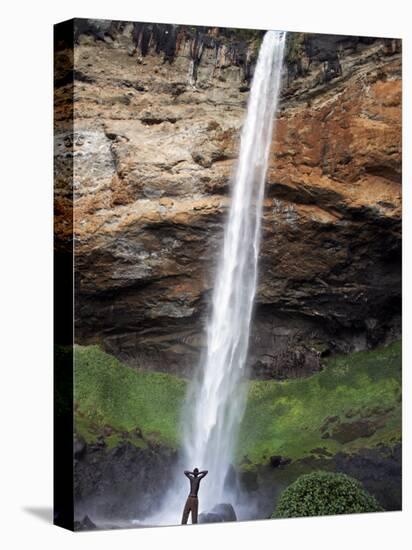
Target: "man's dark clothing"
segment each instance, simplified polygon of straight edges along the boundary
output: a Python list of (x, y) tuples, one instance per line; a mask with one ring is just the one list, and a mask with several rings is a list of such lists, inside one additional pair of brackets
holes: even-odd
[(186, 502), (183, 513), (182, 520), (182, 524), (187, 524), (190, 512), (192, 515), (192, 524), (193, 524), (197, 523), (198, 517), (198, 497), (189, 495)]
[(182, 519), (182, 524), (187, 524), (188, 518), (190, 512), (192, 515), (192, 524), (197, 523), (198, 517), (198, 496), (199, 487), (201, 479), (207, 475), (207, 471), (198, 472), (196, 469), (192, 472), (188, 471), (183, 472), (190, 481), (190, 493), (187, 499), (184, 509)]

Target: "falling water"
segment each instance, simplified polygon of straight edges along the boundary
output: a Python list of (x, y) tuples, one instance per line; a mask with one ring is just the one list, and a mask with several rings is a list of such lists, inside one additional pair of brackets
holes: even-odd
[[(233, 183), (231, 203), (225, 230), (224, 244), (217, 271), (214, 289), (212, 312), (207, 331), (207, 348), (198, 376), (192, 383), (188, 393), (183, 435), (184, 439), (181, 466), (187, 469), (207, 469), (210, 474), (202, 481), (200, 493), (201, 509), (205, 510), (217, 503), (231, 500), (225, 480), (233, 459), (240, 423), (244, 412), (246, 397), (246, 387), (241, 382), (245, 377), (249, 337), (253, 304), (256, 289), (262, 207), (267, 166), (281, 79), (285, 32), (268, 31), (265, 35), (261, 46), (250, 92), (246, 119), (242, 130), (239, 158)], [(183, 507), (187, 480), (180, 475), (178, 483), (166, 499), (165, 506), (176, 515), (175, 506)]]

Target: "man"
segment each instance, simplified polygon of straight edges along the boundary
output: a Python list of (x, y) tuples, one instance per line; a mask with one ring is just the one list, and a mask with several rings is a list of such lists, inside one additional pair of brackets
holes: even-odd
[(200, 482), (207, 474), (209, 472), (207, 470), (198, 472), (200, 471), (196, 468), (194, 468), (193, 472), (188, 471), (184, 471), (185, 476), (190, 480), (190, 492), (185, 505), (182, 518), (182, 524), (187, 524), (189, 513), (191, 513), (192, 517), (192, 524), (197, 523), (198, 515), (198, 494)]

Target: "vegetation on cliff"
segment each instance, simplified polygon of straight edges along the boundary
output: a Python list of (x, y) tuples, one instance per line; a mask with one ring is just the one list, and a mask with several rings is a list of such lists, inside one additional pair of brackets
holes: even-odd
[[(328, 358), (324, 370), (306, 379), (279, 381), (249, 381), (249, 398), (239, 440), (238, 460), (246, 469), (269, 462), (272, 455), (279, 455), (294, 460), (321, 452), (327, 457), (341, 450), (352, 451), (381, 444), (392, 445), (399, 441), (401, 436), (401, 343), (397, 342), (385, 348)], [(186, 381), (173, 375), (131, 369), (95, 346), (75, 346), (75, 378), (76, 430), (88, 443), (103, 437), (110, 447), (122, 439), (141, 446), (153, 442), (176, 448), (179, 443), (179, 417), (186, 389)]]
[(357, 480), (344, 474), (319, 471), (301, 476), (282, 493), (275, 511), (271, 517), (282, 518), (344, 514), (384, 511), (374, 497), (367, 492)]
[(120, 439), (127, 439), (138, 445), (144, 445), (146, 441), (160, 442), (174, 448), (178, 441), (178, 418), (185, 391), (185, 382), (177, 377), (165, 374), (132, 370), (113, 357), (103, 352), (96, 346), (75, 346), (75, 384), (76, 430), (85, 440), (90, 442), (103, 435), (108, 439), (109, 445), (113, 445)]
[(239, 459), (244, 456), (253, 463), (263, 463), (268, 461), (271, 455), (276, 454), (294, 459), (311, 454), (313, 450), (321, 448), (326, 453), (334, 453), (342, 449), (354, 450), (384, 442), (389, 444), (400, 440), (401, 412), (401, 342), (396, 342), (384, 348), (328, 358), (322, 371), (306, 379), (289, 380), (282, 382), (253, 381), (250, 386), (248, 403), (241, 429)]

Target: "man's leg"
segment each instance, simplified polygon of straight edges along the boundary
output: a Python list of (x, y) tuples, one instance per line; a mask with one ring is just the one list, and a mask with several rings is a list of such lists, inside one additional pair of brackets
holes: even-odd
[(197, 524), (198, 522), (198, 499), (196, 498), (197, 499), (193, 499), (193, 502), (191, 507), (192, 517), (192, 524)]
[(190, 508), (189, 499), (186, 500), (185, 506), (183, 511), (182, 520), (181, 524), (187, 524)]

